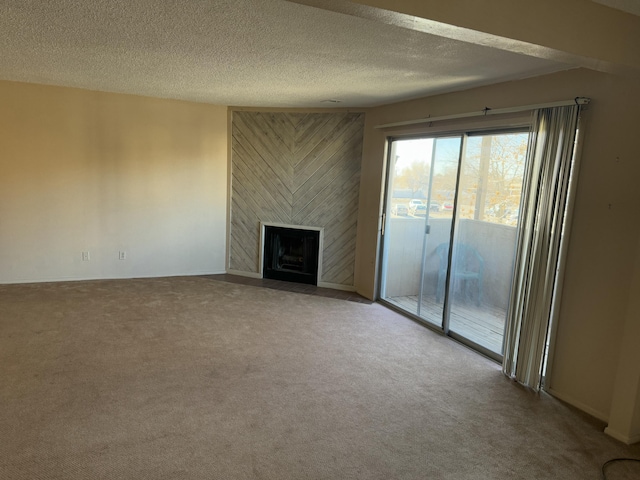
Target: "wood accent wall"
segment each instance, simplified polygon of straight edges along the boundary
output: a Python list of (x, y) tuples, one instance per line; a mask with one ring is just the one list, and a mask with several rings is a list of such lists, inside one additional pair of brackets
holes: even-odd
[(233, 111), (232, 118), (231, 199), (229, 266), (231, 270), (254, 273), (259, 272), (260, 221), (305, 226), (324, 227), (324, 244), (321, 282), (350, 286), (354, 283), (355, 248), (364, 119), (363, 113), (278, 113)]

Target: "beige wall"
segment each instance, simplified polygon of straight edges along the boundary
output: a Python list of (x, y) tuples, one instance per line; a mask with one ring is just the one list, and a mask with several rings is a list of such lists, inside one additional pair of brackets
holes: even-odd
[(570, 99), (579, 96), (591, 96), (592, 102), (585, 114), (584, 144), (557, 336), (555, 360), (552, 367), (551, 387), (558, 396), (602, 419), (609, 418), (624, 324), (629, 306), (633, 261), (636, 257), (640, 230), (640, 191), (637, 187), (640, 174), (637, 107), (640, 103), (640, 84), (611, 75), (583, 70), (573, 70), (561, 73), (396, 104), (372, 109), (367, 116), (364, 141), (356, 272), (356, 285), (359, 292), (371, 298), (375, 295), (378, 240), (384, 157), (385, 133), (373, 128), (374, 125), (425, 117), (477, 111), (485, 107), (498, 108)]
[[(53, 87), (0, 81), (0, 262), (0, 283), (79, 279), (137, 277), (224, 272), (226, 221), (226, 107)], [(81, 261), (81, 251), (90, 251), (90, 261)], [(126, 250), (127, 260), (118, 260), (119, 250)]]
[(626, 320), (621, 332), (622, 338), (617, 373), (615, 380), (612, 405), (607, 432), (614, 437), (627, 443), (640, 442), (640, 305), (640, 243), (639, 241), (629, 299), (629, 307), (627, 311)]

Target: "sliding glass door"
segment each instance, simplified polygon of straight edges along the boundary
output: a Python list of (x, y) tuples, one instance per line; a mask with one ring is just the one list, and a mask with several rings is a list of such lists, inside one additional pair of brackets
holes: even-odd
[(381, 299), (393, 305), (496, 358), (502, 355), (505, 320), (508, 309), (516, 243), (516, 231), (528, 137), (527, 131), (505, 131), (478, 134), (391, 140), (390, 147), (380, 291)]
[(438, 256), (440, 244), (450, 244), (459, 158), (462, 138), (458, 137), (408, 139), (392, 141), (390, 148), (390, 165), (387, 192), (387, 206), (381, 289), (381, 298), (427, 322), (438, 326), (442, 325), (444, 302), (444, 282), (446, 273)]

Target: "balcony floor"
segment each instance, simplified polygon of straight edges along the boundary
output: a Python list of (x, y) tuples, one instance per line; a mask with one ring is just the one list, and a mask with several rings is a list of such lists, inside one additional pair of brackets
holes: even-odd
[[(461, 302), (457, 302), (452, 305), (450, 315), (450, 330), (459, 335), (500, 355), (502, 350), (506, 311), (502, 309), (484, 305), (478, 306), (471, 304), (465, 304)], [(427, 297), (423, 301), (420, 313), (420, 317), (433, 324), (440, 326), (442, 322), (442, 303), (436, 303), (435, 299)], [(416, 315), (418, 303), (418, 295), (410, 296), (389, 297), (384, 299), (401, 309)]]

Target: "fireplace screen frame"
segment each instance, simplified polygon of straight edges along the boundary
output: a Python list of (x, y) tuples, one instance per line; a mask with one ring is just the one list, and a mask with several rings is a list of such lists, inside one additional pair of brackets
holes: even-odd
[[(319, 285), (321, 277), (324, 227), (316, 227), (265, 222), (261, 222), (261, 235), (260, 256), (259, 260), (260, 264), (260, 277), (315, 285)], [(268, 242), (267, 235), (267, 227), (272, 227), (278, 229), (290, 229), (299, 232), (300, 236), (311, 233), (317, 236), (317, 271), (315, 275), (308, 273), (301, 273), (297, 275), (295, 271), (285, 271), (272, 268), (273, 258), (267, 258), (266, 253), (266, 247)]]

